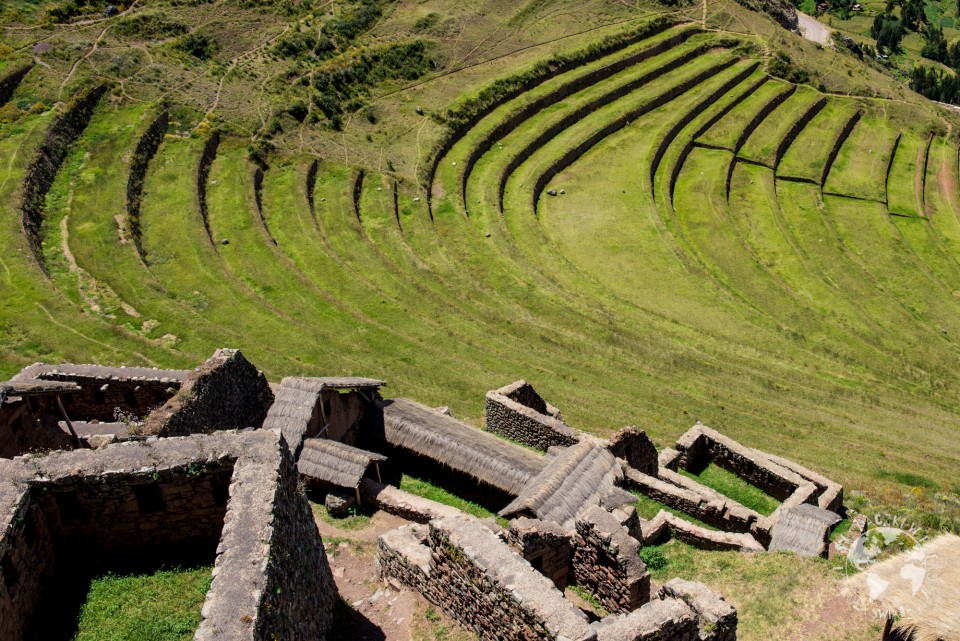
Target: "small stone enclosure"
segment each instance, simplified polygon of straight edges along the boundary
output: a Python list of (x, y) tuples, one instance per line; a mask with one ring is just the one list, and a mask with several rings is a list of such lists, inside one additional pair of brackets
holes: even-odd
[(279, 433), (263, 430), (245, 433), (223, 433), (113, 445), (103, 449), (54, 453), (44, 457), (0, 461), (0, 514), (4, 515), (0, 532), (0, 638), (17, 641), (42, 624), (51, 590), (68, 558), (80, 550), (108, 554), (123, 553), (156, 554), (175, 548), (205, 548), (216, 553), (214, 578), (195, 639), (322, 639), (326, 637), (336, 590), (309, 506), (300, 492), (293, 457)]

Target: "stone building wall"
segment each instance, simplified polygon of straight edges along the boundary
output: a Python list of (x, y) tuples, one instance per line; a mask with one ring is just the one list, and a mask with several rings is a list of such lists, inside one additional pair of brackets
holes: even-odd
[(328, 434), (324, 437), (351, 445), (357, 445), (357, 424), (364, 415), (370, 404), (359, 392), (351, 391), (342, 393), (337, 390), (328, 389), (321, 392), (321, 399), (328, 426)]
[(658, 454), (655, 446), (644, 431), (639, 430), (634, 427), (625, 427), (616, 433), (609, 441), (607, 448), (619, 459), (626, 461), (629, 466), (643, 473), (654, 476), (658, 475)]
[(527, 641), (565, 638), (570, 641), (592, 641), (596, 637), (584, 614), (564, 598), (551, 581), (535, 570), (492, 531), (474, 518), (452, 517), (430, 522), (425, 544), (420, 543), (415, 530), (405, 529), (385, 534), (378, 539), (378, 563), (382, 577), (393, 577), (417, 590), (428, 600), (483, 637), (507, 641)]
[(701, 583), (674, 578), (662, 586), (658, 593), (659, 599), (680, 599), (694, 611), (698, 620), (698, 637), (700, 641), (735, 641), (738, 622), (737, 612), (722, 596), (710, 590)]
[(671, 598), (651, 601), (639, 609), (627, 614), (620, 614), (608, 616), (593, 625), (597, 633), (597, 641), (699, 641), (698, 624), (695, 612), (681, 600)]
[(32, 400), (8, 398), (0, 404), (0, 458), (9, 458), (33, 451), (68, 449), (74, 447), (73, 439), (59, 427), (55, 412), (60, 413), (53, 399), (35, 396)]
[(261, 426), (274, 399), (273, 393), (263, 374), (257, 370), (237, 349), (219, 349), (205, 363), (189, 374), (178, 392), (161, 407), (148, 416), (143, 425), (143, 433), (164, 436), (179, 436), (201, 432), (207, 433), (218, 430)]
[(116, 410), (141, 419), (168, 401), (179, 389), (188, 372), (181, 370), (153, 370), (146, 368), (128, 368), (65, 364), (61, 365), (36, 364), (23, 369), (15, 379), (20, 380), (33, 378), (50, 381), (73, 382), (81, 387), (80, 391), (61, 395), (65, 410), (72, 420), (84, 421), (93, 420), (108, 422), (116, 420)]
[(62, 554), (121, 551), (148, 554), (182, 545), (217, 548), (215, 577), (202, 611), (203, 620), (195, 638), (202, 641), (226, 638), (241, 641), (276, 639), (324, 641), (331, 622), (336, 590), (317, 529), (304, 496), (299, 493), (293, 458), (279, 432), (261, 430), (244, 433), (231, 432), (112, 445), (98, 450), (80, 450), (0, 462), (0, 613), (0, 639), (20, 641), (31, 616), (38, 611)]
[(511, 521), (509, 530), (506, 535), (507, 541), (532, 567), (551, 580), (558, 589), (564, 589), (569, 583), (570, 568), (573, 554), (571, 544), (573, 533), (552, 522), (521, 517)]
[(576, 534), (572, 540), (572, 574), (575, 583), (591, 592), (606, 610), (612, 613), (631, 612), (650, 600), (650, 576), (639, 556), (639, 544), (613, 516), (596, 505), (582, 512), (576, 523)]
[(545, 403), (530, 385), (523, 381), (519, 381), (498, 390), (488, 392), (486, 396), (486, 429), (505, 438), (545, 451), (554, 446), (568, 447), (581, 441), (582, 434), (559, 419), (559, 411)]
[(681, 453), (680, 464), (683, 468), (697, 473), (712, 462), (730, 471), (779, 500), (783, 501), (790, 497), (806, 481), (797, 475), (771, 462), (754, 450), (744, 446), (701, 424), (697, 424), (677, 441), (677, 450)]

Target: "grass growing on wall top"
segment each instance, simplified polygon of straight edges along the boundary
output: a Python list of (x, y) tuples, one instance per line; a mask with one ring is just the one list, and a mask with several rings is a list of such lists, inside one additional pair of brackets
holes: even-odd
[(189, 569), (174, 568), (161, 570), (154, 573), (121, 575), (108, 573), (93, 580), (80, 614), (75, 641), (187, 641), (192, 639), (201, 619), (201, 607), (212, 580), (212, 566), (203, 566)]
[(709, 464), (700, 474), (696, 475), (681, 469), (680, 473), (691, 478), (720, 493), (765, 516), (772, 514), (779, 506), (781, 502), (734, 474), (714, 464)]
[(427, 480), (421, 479), (404, 473), (399, 485), (401, 490), (456, 508), (479, 518), (494, 517), (500, 525), (507, 527), (509, 522), (481, 505), (461, 498)]

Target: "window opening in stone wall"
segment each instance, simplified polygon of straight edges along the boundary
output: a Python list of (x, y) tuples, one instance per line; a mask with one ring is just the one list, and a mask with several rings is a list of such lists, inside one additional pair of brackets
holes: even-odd
[(135, 493), (139, 508), (141, 514), (150, 514), (166, 510), (166, 504), (161, 494), (159, 486), (153, 485), (138, 485), (133, 488)]
[(61, 521), (67, 523), (81, 521), (86, 518), (86, 512), (75, 493), (71, 492), (65, 492), (55, 494)]

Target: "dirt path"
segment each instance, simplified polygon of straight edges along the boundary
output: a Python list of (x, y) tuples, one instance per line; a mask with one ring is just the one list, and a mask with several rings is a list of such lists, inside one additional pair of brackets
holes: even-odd
[(427, 638), (444, 638), (454, 641), (475, 638), (429, 604), (416, 592), (395, 582), (389, 583), (379, 580), (376, 569), (376, 540), (379, 535), (409, 522), (401, 518), (382, 512), (375, 512), (366, 526), (361, 529), (341, 529), (320, 518), (315, 519), (323, 539), (331, 569), (342, 601), (335, 616), (336, 639), (352, 639), (374, 641), (409, 641)]
[(807, 39), (822, 45), (828, 45), (830, 41), (831, 29), (811, 16), (798, 11), (797, 13), (798, 17), (799, 29), (801, 35)]

